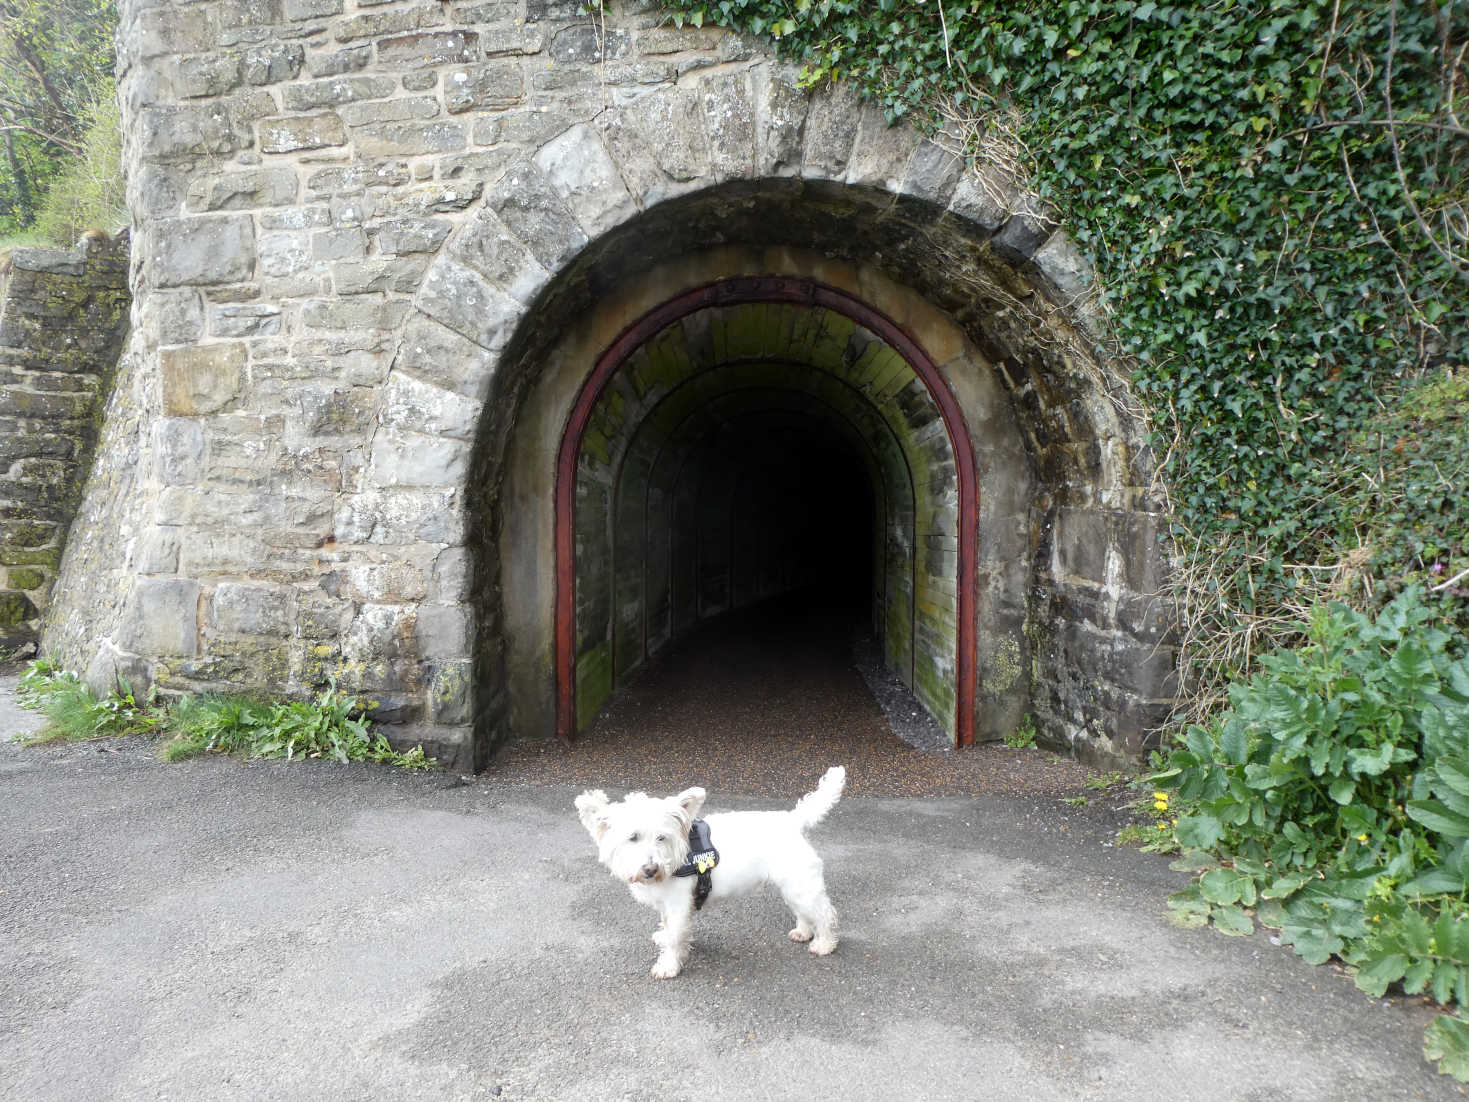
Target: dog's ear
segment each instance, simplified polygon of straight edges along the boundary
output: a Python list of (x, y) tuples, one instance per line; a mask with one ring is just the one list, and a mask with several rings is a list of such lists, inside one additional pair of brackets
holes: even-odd
[(686, 830), (697, 816), (706, 798), (706, 791), (700, 787), (693, 787), (685, 790), (672, 798), (676, 808), (675, 813), (681, 821)]
[(604, 813), (610, 804), (603, 790), (588, 790), (579, 795), (574, 802), (582, 822), (595, 841), (600, 841), (607, 831), (609, 826), (607, 817)]

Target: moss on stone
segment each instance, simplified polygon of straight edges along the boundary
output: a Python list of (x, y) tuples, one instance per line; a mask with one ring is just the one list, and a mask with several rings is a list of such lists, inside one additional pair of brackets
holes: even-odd
[(39, 588), (46, 582), (46, 575), (42, 571), (28, 567), (21, 567), (9, 570), (8, 581), (12, 587), (22, 590), (34, 590)]

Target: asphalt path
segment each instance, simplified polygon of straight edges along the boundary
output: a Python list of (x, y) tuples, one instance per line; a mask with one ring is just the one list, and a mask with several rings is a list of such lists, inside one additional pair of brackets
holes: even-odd
[[(1297, 1100), (1461, 1097), (1461, 1090), (1422, 1061), (1420, 1037), (1432, 1011), (1417, 1001), (1371, 1001), (1337, 970), (1307, 966), (1262, 933), (1241, 940), (1170, 925), (1164, 899), (1182, 880), (1162, 859), (1110, 845), (1112, 826), (1048, 798), (846, 798), (814, 835), (844, 927), (836, 954), (817, 960), (785, 938), (789, 920), (774, 895), (741, 899), (698, 917), (692, 961), (675, 981), (652, 980), (651, 919), (598, 864), (571, 807), (576, 790), (320, 763), (268, 764), (213, 758), (166, 766), (135, 741), (29, 748), (0, 743), (0, 1098), (30, 1101), (92, 1099), (1244, 1099)], [(769, 800), (720, 798), (716, 778), (705, 778), (713, 808), (781, 806)]]

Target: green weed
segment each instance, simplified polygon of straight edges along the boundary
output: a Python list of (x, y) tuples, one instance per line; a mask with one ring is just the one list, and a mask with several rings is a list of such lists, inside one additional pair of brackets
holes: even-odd
[(395, 751), (381, 734), (373, 732), (363, 703), (331, 686), (310, 701), (272, 701), (237, 695), (184, 696), (165, 703), (151, 694), (139, 703), (126, 684), (100, 698), (73, 673), (61, 669), (49, 658), (33, 662), (17, 688), (21, 704), (45, 714), (49, 725), (27, 743), (136, 735), (164, 736), (159, 752), (164, 761), (179, 761), (205, 753), (230, 753), (252, 758), (323, 758), (338, 761), (366, 761), (420, 770), (435, 763), (418, 746), (406, 752)]
[(1014, 749), (1028, 749), (1036, 746), (1037, 732), (1032, 721), (1027, 716), (1015, 730), (1003, 738), (1005, 745)]

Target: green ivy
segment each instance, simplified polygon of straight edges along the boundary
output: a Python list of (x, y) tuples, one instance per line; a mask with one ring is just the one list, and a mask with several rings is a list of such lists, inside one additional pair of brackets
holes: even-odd
[[(1128, 0), (938, 0), (664, 0), (678, 22), (712, 22), (771, 37), (782, 52), (803, 62), (806, 81), (850, 80), (894, 118), (935, 127), (940, 103), (983, 120), (1004, 108), (1032, 155), (1032, 183), (1094, 259), (1115, 319), (1116, 347), (1135, 364), (1134, 386), (1150, 410), (1184, 549), (1214, 563), (1207, 601), (1217, 622), (1203, 630), (1228, 631), (1232, 619), (1297, 605), (1306, 576), (1291, 565), (1339, 561), (1364, 539), (1375, 553), (1392, 541), (1343, 489), (1377, 473), (1374, 455), (1349, 451), (1355, 436), (1401, 385), (1438, 367), (1463, 368), (1469, 320), (1469, 268), (1465, 262), (1465, 79), (1453, 70), (1469, 31), (1453, 6), (1322, 0), (1224, 0), (1198, 5)], [(1469, 556), (1468, 468), (1439, 467), (1458, 488), (1423, 534), (1422, 554), (1377, 559), (1379, 567), (1428, 577), (1433, 564), (1456, 574)], [(1415, 527), (1403, 516), (1390, 529)]]

